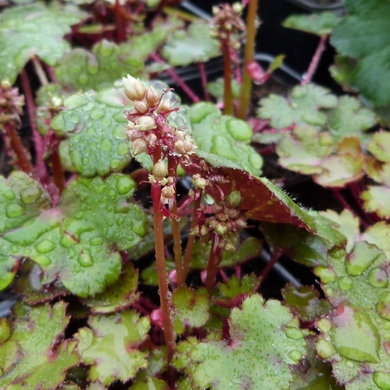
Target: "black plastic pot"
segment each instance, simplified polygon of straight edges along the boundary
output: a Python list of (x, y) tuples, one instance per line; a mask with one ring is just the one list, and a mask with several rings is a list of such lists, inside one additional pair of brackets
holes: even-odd
[(344, 12), (345, 10), (342, 0), (286, 0), (289, 2), (307, 11), (313, 12), (324, 11), (329, 11)]

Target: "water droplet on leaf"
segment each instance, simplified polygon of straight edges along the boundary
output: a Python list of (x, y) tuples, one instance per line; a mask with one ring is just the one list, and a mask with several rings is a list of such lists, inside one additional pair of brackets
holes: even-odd
[(388, 278), (387, 273), (383, 270), (378, 267), (371, 270), (368, 276), (368, 280), (370, 284), (374, 287), (381, 288), (387, 287), (388, 283)]
[(379, 300), (376, 305), (376, 309), (378, 313), (379, 316), (384, 319), (390, 321), (390, 293), (386, 293), (382, 294)]
[(9, 200), (13, 200), (15, 199), (15, 195), (13, 191), (12, 190), (8, 190), (4, 192), (4, 194), (5, 198)]
[(357, 276), (361, 274), (375, 261), (381, 256), (384, 256), (383, 251), (377, 248), (374, 244), (370, 244), (364, 241), (356, 243), (351, 253), (347, 255), (346, 264), (345, 263), (347, 273), (352, 276)]
[(340, 289), (344, 291), (348, 290), (352, 287), (352, 283), (353, 283), (351, 278), (347, 277), (340, 277), (338, 280), (338, 284)]
[(39, 242), (35, 245), (36, 250), (40, 253), (47, 253), (51, 251), (55, 248), (55, 244), (53, 241), (46, 239)]
[(14, 218), (22, 216), (25, 212), (25, 208), (20, 204), (16, 203), (11, 203), (13, 204), (9, 204), (6, 208), (6, 216), (9, 218)]
[(116, 182), (116, 188), (118, 192), (118, 193), (122, 195), (127, 193), (132, 189), (134, 188), (134, 182), (131, 178), (124, 176), (122, 176), (118, 178)]
[(332, 344), (327, 341), (323, 339), (321, 339), (317, 342), (316, 347), (316, 349), (317, 353), (320, 358), (327, 359), (331, 357), (333, 355), (334, 351)]
[(34, 256), (33, 260), (38, 264), (42, 266), (49, 265), (51, 264), (51, 261), (48, 256), (42, 254), (40, 255)]
[(384, 390), (390, 390), (390, 374), (388, 373), (380, 372), (378, 371), (373, 374), (373, 380), (379, 389)]
[(94, 263), (90, 252), (86, 249), (79, 253), (77, 260), (79, 264), (83, 267), (91, 267)]

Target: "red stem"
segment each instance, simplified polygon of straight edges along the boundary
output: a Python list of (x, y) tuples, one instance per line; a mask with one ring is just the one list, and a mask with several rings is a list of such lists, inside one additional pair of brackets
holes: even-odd
[(210, 101), (211, 99), (209, 94), (207, 90), (207, 76), (205, 70), (204, 63), (200, 62), (199, 61), (198, 66), (202, 84), (202, 87), (204, 91), (204, 96), (206, 101)]
[[(195, 235), (191, 234), (190, 234), (188, 238), (187, 244), (184, 256), (183, 269), (183, 276), (185, 280), (189, 270), (192, 254), (195, 241)], [(193, 207), (193, 212), (191, 225), (190, 229), (190, 233), (198, 224), (198, 210), (200, 207), (201, 200), (201, 196), (199, 193), (199, 197), (196, 198)]]
[(301, 80), (301, 85), (305, 85), (309, 83), (312, 79), (316, 71), (321, 58), (322, 54), (326, 47), (326, 43), (328, 38), (328, 36), (326, 35), (321, 36), (321, 37), (315, 53), (312, 59), (307, 72), (306, 73), (302, 81)]
[(26, 173), (32, 175), (34, 170), (33, 166), (29, 160), (27, 152), (23, 146), (21, 142), (20, 138), (16, 131), (14, 122), (6, 122), (3, 126), (5, 133), (9, 138), (11, 142), (11, 146), (17, 156), (18, 160), (16, 164), (18, 167), (20, 169)]
[(222, 42), (222, 50), (224, 54), (224, 113), (227, 115), (233, 115), (234, 113), (233, 103), (232, 90), (231, 64), (230, 50), (227, 39)]
[(44, 163), (43, 158), (45, 151), (44, 141), (38, 132), (36, 128), (34, 115), (35, 111), (35, 106), (33, 97), (28, 78), (25, 69), (23, 69), (20, 75), (23, 89), (26, 101), (26, 105), (34, 142), (36, 155), (36, 160), (35, 165), (37, 177), (39, 181), (43, 184), (49, 184), (49, 176), (47, 168)]
[[(175, 72), (172, 68), (168, 68), (170, 69), (167, 69), (168, 74), (172, 77), (179, 86), (188, 96), (194, 103), (200, 102), (200, 99), (190, 88)], [(152, 54), (150, 57), (154, 60), (160, 63), (164, 62), (160, 57), (158, 54)]]
[(279, 260), (284, 253), (284, 250), (277, 250), (272, 256), (268, 263), (267, 263), (265, 267), (262, 271), (260, 275), (261, 280), (265, 280), (264, 279), (268, 274), (273, 267), (275, 263)]
[(155, 254), (158, 277), (160, 302), (163, 315), (163, 328), (167, 352), (168, 366), (171, 361), (176, 350), (175, 336), (170, 316), (171, 302), (170, 298), (171, 294), (168, 288), (164, 246), (163, 220), (162, 209), (164, 206), (161, 202), (161, 186), (158, 184), (151, 184), (151, 196), (153, 201), (154, 221), (155, 247)]
[(57, 187), (59, 191), (60, 195), (62, 193), (65, 188), (65, 182), (66, 182), (63, 169), (58, 147), (59, 147), (59, 140), (57, 139), (53, 142), (51, 155), (51, 159), (53, 178), (54, 183)]
[(210, 251), (208, 262), (207, 273), (205, 284), (206, 288), (210, 293), (214, 286), (215, 278), (217, 272), (217, 268), (218, 262), (221, 256), (221, 250), (218, 245), (219, 243), (219, 237), (218, 235), (214, 235), (211, 246)]

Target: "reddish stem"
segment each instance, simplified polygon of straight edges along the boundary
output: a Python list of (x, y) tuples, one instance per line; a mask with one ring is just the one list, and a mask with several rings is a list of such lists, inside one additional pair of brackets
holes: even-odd
[(6, 122), (3, 126), (5, 133), (9, 138), (11, 143), (11, 146), (17, 156), (18, 160), (16, 164), (21, 170), (30, 175), (32, 175), (34, 170), (33, 166), (29, 160), (27, 152), (23, 146), (21, 142), (20, 138), (16, 131), (14, 122)]
[(322, 54), (326, 47), (326, 43), (328, 38), (328, 36), (326, 35), (321, 36), (321, 37), (315, 53), (312, 59), (307, 72), (306, 73), (302, 81), (301, 80), (301, 85), (304, 85), (310, 83), (316, 71), (321, 58)]
[[(172, 68), (168, 68), (170, 69), (167, 69), (168, 74), (172, 77), (179, 86), (188, 96), (194, 103), (200, 102), (200, 99), (190, 88), (175, 72)], [(160, 57), (160, 56), (156, 54), (152, 54), (150, 57), (157, 62), (161, 63), (165, 63), (164, 62)]]
[(198, 66), (202, 84), (202, 87), (204, 91), (204, 96), (206, 101), (211, 101), (210, 96), (207, 90), (207, 76), (205, 70), (204, 63), (200, 62), (199, 61)]
[(279, 260), (284, 253), (284, 250), (277, 250), (272, 256), (271, 258), (265, 267), (262, 271), (260, 275), (260, 279), (263, 280), (268, 274), (273, 267), (275, 263)]
[(115, 3), (114, 7), (115, 23), (116, 28), (115, 33), (115, 38), (117, 43), (123, 42), (126, 38), (125, 24), (125, 20), (123, 16), (123, 13), (119, 0), (116, 0)]
[(206, 288), (210, 293), (214, 285), (215, 281), (215, 277), (217, 273), (217, 266), (221, 256), (221, 250), (218, 245), (219, 243), (219, 237), (218, 235), (214, 235), (211, 246), (210, 251), (208, 262), (207, 273), (205, 284)]
[(53, 178), (54, 183), (57, 187), (59, 191), (60, 195), (62, 193), (65, 188), (65, 179), (64, 172), (61, 161), (58, 146), (59, 148), (59, 140), (57, 139), (53, 142), (52, 146), (51, 159)]
[(232, 88), (231, 65), (230, 49), (228, 44), (228, 40), (224, 40), (222, 43), (222, 50), (224, 54), (224, 113), (227, 115), (233, 115), (234, 113), (233, 103)]
[[(184, 256), (183, 269), (183, 277), (185, 281), (185, 279), (189, 271), (192, 254), (195, 241), (195, 235), (191, 234), (190, 234), (188, 238), (188, 239)], [(190, 228), (190, 233), (198, 224), (198, 209), (200, 208), (201, 198), (200, 193), (199, 195), (195, 200), (193, 207), (193, 211), (192, 220)]]
[(170, 316), (171, 302), (170, 298), (171, 294), (168, 288), (166, 266), (164, 248), (163, 218), (162, 209), (163, 205), (161, 202), (161, 186), (158, 184), (151, 184), (151, 196), (153, 201), (155, 245), (155, 253), (159, 287), (159, 292), (161, 308), (163, 315), (163, 328), (167, 352), (168, 365), (169, 365), (176, 350), (175, 336)]
[(43, 158), (45, 151), (44, 141), (38, 132), (36, 128), (34, 115), (35, 111), (35, 106), (33, 97), (28, 78), (25, 69), (23, 69), (20, 75), (23, 89), (25, 97), (29, 120), (32, 131), (35, 148), (36, 156), (36, 161), (35, 165), (37, 177), (39, 181), (43, 184), (49, 184), (49, 176), (48, 171), (44, 163)]

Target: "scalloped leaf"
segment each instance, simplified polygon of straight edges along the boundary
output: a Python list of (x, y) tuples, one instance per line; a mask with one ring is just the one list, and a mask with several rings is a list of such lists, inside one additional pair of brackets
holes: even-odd
[(52, 120), (51, 127), (57, 132), (70, 138), (69, 151), (71, 160), (78, 172), (84, 176), (91, 177), (97, 174), (103, 176), (113, 171), (118, 171), (124, 168), (131, 160), (130, 145), (126, 135), (126, 120), (123, 116), (124, 108), (130, 108), (130, 102), (121, 90), (111, 91), (101, 91), (99, 95), (93, 91), (73, 95), (65, 100), (65, 109)]
[(317, 354), (322, 358), (331, 362), (334, 375), (339, 382), (346, 385), (346, 389), (385, 389), (390, 380), (390, 345), (388, 339), (388, 330), (390, 326), (390, 295), (389, 290), (390, 262), (390, 252), (388, 240), (390, 233), (389, 226), (383, 223), (377, 223), (361, 234), (353, 221), (350, 213), (346, 212), (339, 216), (328, 212), (327, 216), (338, 222), (342, 230), (349, 232), (349, 245), (346, 251), (337, 251), (329, 254), (327, 266), (316, 267), (314, 271), (321, 279), (323, 290), (335, 310), (329, 316), (318, 321), (318, 327), (322, 333), (318, 338), (316, 344)]
[(257, 110), (257, 117), (264, 119), (269, 119), (272, 126), (278, 129), (288, 127), (294, 124), (299, 125), (303, 124), (318, 127), (323, 126), (326, 122), (326, 114), (320, 110), (337, 107), (337, 100), (336, 96), (332, 95), (328, 89), (311, 84), (306, 85), (294, 87), (288, 99), (280, 96), (271, 94), (268, 98), (261, 99), (260, 103), (261, 107)]
[(196, 328), (201, 327), (206, 324), (210, 317), (210, 301), (208, 291), (202, 288), (195, 290), (182, 286), (175, 290), (172, 296), (172, 300), (174, 315), (173, 326), (176, 333), (183, 334), (187, 328)]
[[(19, 171), (15, 171), (6, 179), (0, 175), (0, 203), (2, 206), (0, 209), (0, 234), (2, 235), (8, 230), (17, 228), (28, 222), (33, 220), (39, 214), (41, 209), (48, 209), (51, 205), (50, 196), (42, 187), (39, 183), (25, 173)], [(7, 241), (0, 237), (0, 290), (4, 289), (12, 283), (19, 266), (20, 254), (18, 253), (19, 249), (17, 245), (13, 245)]]
[(352, 74), (352, 83), (359, 91), (373, 102), (377, 106), (383, 106), (390, 103), (390, 82), (387, 77), (382, 77), (390, 72), (390, 36), (388, 33), (388, 21), (390, 17), (390, 5), (388, 1), (384, 0), (346, 0), (345, 4), (348, 11), (348, 15), (339, 25), (335, 27), (331, 40), (332, 45), (334, 45), (339, 53), (359, 60), (357, 66)]
[(101, 315), (90, 317), (89, 322), (89, 328), (85, 327), (80, 329), (74, 338), (79, 341), (77, 349), (81, 357), (81, 361), (90, 366), (88, 378), (92, 381), (100, 381), (103, 385), (107, 386), (116, 380), (119, 380), (124, 382), (134, 377), (139, 369), (147, 367), (146, 353), (139, 350), (138, 348), (140, 344), (146, 338), (150, 325), (149, 317), (141, 317), (134, 311), (128, 310), (123, 312), (106, 316)]
[(292, 376), (289, 367), (298, 363), (305, 353), (304, 333), (298, 328), (298, 323), (291, 313), (276, 300), (268, 300), (266, 303), (260, 295), (253, 295), (245, 300), (242, 305), (242, 309), (235, 308), (231, 311), (229, 332), (230, 336), (230, 341), (188, 342), (178, 349), (178, 352), (174, 359), (174, 364), (185, 371), (197, 388), (207, 388), (211, 387), (216, 390), (251, 388), (257, 390), (268, 388), (277, 389), (288, 388), (292, 380)]
[(323, 12), (307, 15), (291, 15), (282, 23), (283, 27), (290, 28), (301, 31), (314, 34), (319, 36), (330, 35), (337, 24), (340, 22), (341, 18), (336, 14), (332, 12)]
[(379, 161), (384, 162), (390, 162), (390, 133), (385, 131), (378, 131), (380, 132), (375, 132), (372, 136), (371, 142), (368, 145), (368, 149)]
[(250, 126), (244, 121), (228, 116), (221, 114), (220, 110), (211, 103), (202, 102), (192, 106), (188, 111), (188, 116), (192, 124), (192, 135), (197, 147), (195, 153), (212, 163), (217, 162), (221, 166), (225, 165), (244, 169), (255, 176), (260, 174), (260, 169), (263, 163), (261, 156), (249, 145), (253, 132)]
[(142, 211), (136, 205), (127, 202), (135, 189), (135, 183), (130, 177), (120, 174), (112, 174), (106, 181), (98, 177), (90, 179), (80, 177), (69, 185), (62, 195), (57, 209), (42, 211), (38, 217), (18, 228), (8, 231), (3, 237), (15, 250), (17, 255), (32, 258), (44, 271), (43, 284), (51, 283), (58, 277), (68, 290), (82, 297), (102, 292), (106, 286), (115, 282), (119, 277), (121, 266), (121, 258), (116, 249), (126, 250), (137, 244), (146, 232), (146, 219)]
[(338, 144), (345, 136), (356, 136), (362, 139), (368, 138), (368, 135), (362, 134), (362, 132), (369, 129), (376, 124), (376, 114), (371, 110), (363, 107), (361, 103), (355, 98), (348, 96), (343, 96), (339, 98), (337, 107), (332, 109), (327, 115), (328, 117), (328, 128), (333, 137), (335, 144)]
[(110, 286), (101, 294), (97, 294), (94, 296), (87, 299), (82, 299), (82, 303), (91, 308), (91, 312), (95, 314), (97, 313), (101, 314), (114, 313), (127, 308), (137, 300), (138, 296), (137, 292), (138, 282), (138, 270), (134, 269), (133, 265), (130, 263), (125, 264), (118, 280), (115, 284)]
[(94, 45), (91, 51), (80, 48), (73, 49), (70, 53), (65, 54), (55, 68), (55, 73), (60, 84), (65, 87), (69, 88), (69, 86), (76, 90), (88, 91), (90, 89), (99, 90), (110, 87), (115, 81), (131, 73), (135, 77), (140, 77), (144, 68), (144, 59), (135, 56), (131, 46), (127, 44), (117, 45), (106, 40), (102, 40)]
[(179, 30), (173, 33), (168, 39), (161, 51), (163, 56), (171, 66), (185, 66), (195, 62), (205, 62), (212, 58), (221, 54), (220, 49), (220, 43), (216, 39), (211, 37), (210, 23), (203, 21), (197, 21), (189, 25), (186, 30)]
[(366, 191), (361, 192), (361, 198), (363, 201), (363, 207), (366, 212), (374, 212), (380, 217), (386, 219), (390, 219), (390, 187), (384, 186), (368, 186)]
[(42, 3), (35, 3), (30, 5), (13, 7), (7, 9), (0, 14), (0, 51), (2, 54), (0, 57), (0, 79), (8, 78), (14, 84), (18, 75), (29, 60), (35, 55), (48, 64), (54, 66), (64, 53), (70, 50), (70, 45), (62, 38), (65, 34), (71, 31), (70, 26), (79, 22), (87, 15), (77, 7), (70, 4), (64, 6), (57, 2), (51, 2), (48, 8)]
[[(5, 375), (0, 376), (0, 385), (2, 389), (7, 390), (23, 389), (27, 383), (30, 388), (48, 390), (58, 387), (64, 380), (67, 370), (79, 363), (80, 358), (76, 350), (76, 342), (72, 340), (61, 341), (64, 332), (69, 320), (65, 314), (66, 306), (65, 302), (59, 302), (52, 306), (46, 304), (30, 309), (28, 318), (19, 318), (15, 321), (11, 336), (5, 343), (1, 345), (1, 349), (17, 345), (20, 349), (13, 362), (14, 366), (7, 371)], [(4, 361), (0, 361), (0, 366), (3, 367)]]

